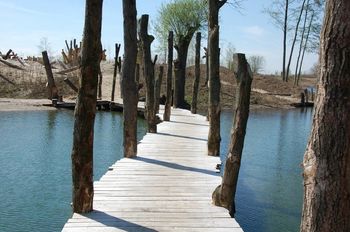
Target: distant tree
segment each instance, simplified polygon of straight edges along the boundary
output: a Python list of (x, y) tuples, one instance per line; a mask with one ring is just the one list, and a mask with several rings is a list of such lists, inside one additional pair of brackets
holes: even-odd
[(43, 51), (47, 51), (48, 55), (50, 59), (52, 58), (54, 54), (53, 55), (52, 47), (47, 37), (42, 37), (40, 40), (40, 42), (38, 46), (36, 47), (38, 47), (38, 51), (40, 55), (41, 55)]
[(80, 81), (80, 85), (74, 115), (75, 121), (74, 121), (73, 144), (71, 159), (72, 159), (72, 173), (73, 195), (72, 199), (73, 205), (73, 211), (77, 213), (86, 213), (92, 211), (93, 207), (93, 197), (94, 193), (93, 186), (93, 153), (94, 131), (94, 125), (96, 108), (97, 92), (98, 75), (100, 67), (101, 53), (102, 49), (101, 42), (102, 6), (103, 0), (86, 0), (85, 16), (85, 20), (80, 69), (81, 74)]
[(185, 90), (186, 72), (188, 49), (193, 36), (196, 31), (203, 29), (207, 22), (207, 5), (206, 0), (174, 0), (167, 4), (163, 4), (159, 10), (159, 15), (156, 22), (155, 28), (156, 36), (160, 39), (161, 43), (165, 47), (169, 30), (170, 31), (174, 31), (174, 42), (177, 53), (177, 58), (179, 65), (178, 75), (175, 78), (175, 83), (177, 83), (174, 87), (174, 100), (180, 108), (185, 106)]
[[(283, 54), (282, 77), (283, 81), (288, 81), (289, 75), (289, 71), (293, 56), (294, 48), (297, 42), (304, 43), (303, 47), (307, 48), (307, 52), (318, 50), (320, 29), (320, 24), (322, 12), (321, 10), (325, 0), (319, 0), (313, 1), (307, 0), (274, 0), (269, 7), (265, 11), (271, 18), (273, 22), (276, 26), (282, 30), (283, 34)], [(311, 25), (311, 29), (308, 37), (305, 34), (308, 30), (304, 28), (309, 25), (304, 23), (303, 22), (304, 26), (300, 26), (304, 14), (304, 19), (310, 11), (316, 11), (310, 25)], [(289, 54), (289, 58), (287, 60), (287, 42), (289, 33), (292, 35), (291, 41), (291, 45)], [(298, 53), (299, 61), (299, 68), (302, 61), (301, 56)]]
[(263, 56), (253, 55), (248, 58), (248, 62), (250, 65), (251, 70), (253, 74), (256, 74), (263, 70), (265, 63), (265, 58)]
[(224, 63), (227, 68), (231, 70), (233, 69), (233, 56), (236, 52), (236, 49), (233, 44), (229, 43), (226, 49), (225, 50)]
[(303, 161), (304, 197), (302, 220), (300, 231), (305, 232), (315, 231), (320, 232), (336, 231), (343, 232), (350, 232), (350, 110), (350, 7), (350, 0), (328, 0), (321, 37), (320, 56), (320, 74), (313, 118), (313, 124), (311, 133)]

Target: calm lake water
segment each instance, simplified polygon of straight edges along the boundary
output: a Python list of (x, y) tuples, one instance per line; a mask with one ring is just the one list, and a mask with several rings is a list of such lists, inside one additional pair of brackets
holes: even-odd
[[(0, 112), (0, 184), (0, 232), (21, 231), (60, 231), (66, 221), (71, 215), (71, 166), (70, 155), (72, 143), (73, 111), (50, 111), (46, 112)], [(300, 166), (311, 124), (311, 111), (290, 110), (286, 111), (272, 110), (251, 111), (248, 127), (237, 194), (237, 219), (245, 231), (298, 231), (302, 201), (302, 179)], [(107, 168), (122, 156), (122, 114), (99, 112), (96, 117), (95, 128), (94, 178), (98, 179), (106, 172)], [(232, 114), (225, 111), (222, 115), (222, 153), (224, 154), (227, 149), (232, 119)], [(145, 133), (145, 121), (139, 120), (139, 140)]]
[[(294, 110), (259, 110), (251, 111), (248, 123), (236, 197), (236, 218), (244, 230), (248, 232), (290, 232), (299, 231), (303, 195), (302, 174), (302, 170), (301, 165), (311, 127), (312, 121), (312, 109), (296, 109)], [(223, 158), (228, 147), (229, 139), (230, 130), (232, 123), (232, 113), (224, 112), (222, 115), (222, 142), (221, 149)]]

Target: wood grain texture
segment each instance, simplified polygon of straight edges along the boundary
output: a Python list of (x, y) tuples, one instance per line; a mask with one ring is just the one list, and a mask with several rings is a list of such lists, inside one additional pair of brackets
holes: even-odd
[[(94, 201), (94, 211), (88, 214), (74, 214), (65, 225), (62, 231), (66, 232), (87, 231), (200, 231), (222, 232), (229, 231), (242, 231), (238, 223), (230, 217), (226, 209), (214, 206), (211, 201), (211, 193), (220, 182), (221, 178), (215, 169), (216, 164), (220, 162), (219, 158), (207, 156), (206, 146), (209, 127), (204, 116), (190, 114), (188, 110), (172, 109), (172, 114), (169, 122), (158, 123), (158, 134), (147, 133), (138, 145), (138, 158), (124, 158), (115, 163), (100, 180), (94, 183), (95, 194)], [(161, 107), (159, 115), (163, 115), (163, 107)]]

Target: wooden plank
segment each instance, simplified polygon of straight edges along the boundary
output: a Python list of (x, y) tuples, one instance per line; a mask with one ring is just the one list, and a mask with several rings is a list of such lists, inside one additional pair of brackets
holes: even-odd
[(220, 175), (215, 168), (220, 161), (219, 157), (208, 157), (206, 148), (208, 129), (208, 124), (205, 117), (191, 114), (187, 110), (173, 109), (170, 121), (158, 124), (158, 134), (149, 133), (138, 143), (138, 157), (131, 159), (124, 158), (112, 165), (99, 181), (94, 181), (94, 211), (84, 215), (74, 214), (66, 224), (62, 231), (70, 232), (83, 231), (199, 231), (221, 232), (230, 231), (243, 231), (235, 220), (230, 217), (226, 209), (213, 206), (211, 196), (214, 189), (221, 181)]

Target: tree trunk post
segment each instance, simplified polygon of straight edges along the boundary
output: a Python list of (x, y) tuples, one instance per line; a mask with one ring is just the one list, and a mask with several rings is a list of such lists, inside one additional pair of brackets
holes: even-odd
[(98, 86), (98, 99), (101, 100), (102, 98), (102, 88), (103, 76), (101, 68), (101, 64), (99, 69), (99, 73), (98, 77), (99, 75)]
[(223, 176), (221, 185), (218, 186), (213, 193), (212, 198), (214, 204), (228, 209), (232, 217), (234, 217), (235, 211), (235, 204), (234, 202), (240, 166), (246, 131), (246, 127), (249, 115), (250, 95), (251, 91), (252, 75), (249, 65), (244, 54), (235, 54), (234, 57), (233, 64), (234, 74), (237, 82), (236, 99), (235, 112), (233, 120), (233, 125), (231, 131), (231, 139)]
[(54, 77), (52, 71), (51, 65), (48, 56), (47, 51), (43, 51), (42, 53), (43, 59), (44, 64), (48, 82), (49, 94), (48, 98), (52, 100), (53, 99), (58, 99), (58, 92), (57, 88), (55, 84)]
[(350, 231), (350, 110), (350, 14), (350, 1), (346, 0), (329, 0), (326, 4), (326, 8), (323, 27), (321, 35), (320, 52), (320, 74), (313, 118), (313, 125), (304, 157), (303, 163), (304, 193), (304, 199), (301, 225), (300, 232), (318, 231), (316, 232), (341, 231)]
[(74, 92), (78, 93), (78, 89), (71, 81), (68, 77), (64, 79), (64, 81)]
[(186, 40), (182, 40), (178, 42), (177, 46), (175, 46), (178, 56), (177, 60), (178, 62), (178, 66), (177, 75), (175, 75), (175, 87), (174, 92), (175, 90), (175, 96), (174, 96), (176, 99), (177, 107), (182, 108), (186, 108), (185, 95), (186, 72), (187, 63), (188, 49), (190, 43), (191, 42)]
[(170, 121), (171, 108), (172, 98), (172, 84), (173, 66), (173, 33), (174, 32), (170, 31), (168, 37), (168, 51), (167, 70), (166, 90), (166, 101), (164, 113), (163, 118), (164, 121)]
[(208, 147), (208, 155), (213, 156), (220, 156), (220, 143), (221, 139), (220, 134), (220, 116), (221, 112), (220, 103), (220, 91), (221, 87), (220, 78), (220, 60), (219, 37), (219, 21), (218, 23), (219, 10), (226, 2), (226, 0), (209, 0), (209, 34), (208, 42), (209, 60), (209, 110), (208, 108), (209, 116), (209, 124)]
[(137, 23), (136, 0), (123, 0), (124, 31), (124, 61), (122, 74), (123, 98), (124, 109), (123, 113), (124, 123), (124, 157), (131, 158), (137, 156), (137, 115), (138, 93), (135, 70), (136, 72), (137, 46)]
[(178, 108), (179, 106), (178, 99), (180, 98), (178, 97), (179, 91), (177, 90), (179, 87), (179, 83), (178, 83), (180, 79), (181, 72), (180, 71), (180, 63), (178, 59), (177, 58), (174, 62), (174, 76), (175, 76), (174, 80), (173, 99), (173, 106), (174, 108)]
[(94, 123), (95, 119), (98, 77), (101, 49), (101, 32), (102, 10), (103, 0), (86, 0), (85, 21), (81, 62), (81, 75), (79, 91), (74, 114), (75, 119), (73, 137), (72, 162), (73, 204), (73, 211), (77, 213), (86, 213), (92, 211), (93, 207), (93, 197), (94, 193), (93, 186), (93, 152), (94, 130)]
[(191, 108), (191, 113), (196, 114), (197, 112), (197, 100), (199, 88), (200, 74), (200, 57), (201, 39), (201, 34), (199, 31), (196, 35), (196, 44), (195, 63), (195, 78), (193, 84), (193, 90)]
[(152, 61), (151, 55), (151, 51), (150, 47), (152, 42), (153, 42), (154, 38), (153, 36), (148, 34), (148, 25), (149, 15), (142, 15), (140, 22), (140, 28), (139, 35), (141, 42), (142, 50), (143, 54), (142, 59), (143, 57), (143, 71), (146, 83), (146, 100), (145, 111), (148, 127), (148, 133), (157, 133), (157, 127), (156, 114), (154, 106), (155, 105), (154, 92), (154, 65), (155, 65)]
[(155, 112), (158, 113), (159, 113), (159, 108), (160, 96), (162, 80), (163, 80), (164, 66), (160, 66), (159, 69), (159, 73), (158, 77), (155, 82)]
[(113, 76), (112, 89), (111, 97), (111, 101), (113, 102), (115, 97), (115, 92), (116, 80), (119, 63), (118, 62), (119, 53), (121, 45), (121, 44), (116, 43), (115, 46), (115, 60)]

